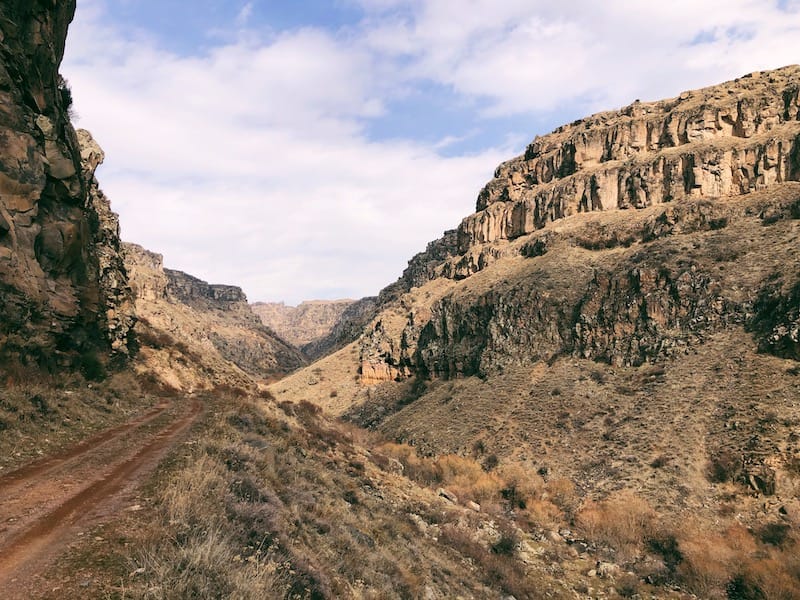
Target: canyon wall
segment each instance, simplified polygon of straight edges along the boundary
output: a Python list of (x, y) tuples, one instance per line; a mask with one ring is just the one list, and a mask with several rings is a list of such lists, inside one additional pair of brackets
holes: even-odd
[(619, 111), (602, 113), (571, 123), (533, 141), (523, 155), (502, 164), (478, 196), (476, 212), (412, 259), (400, 280), (380, 293), (380, 311), (361, 333), (361, 378), (367, 385), (417, 375), (446, 378), (493, 372), (507, 367), (569, 355), (620, 365), (637, 365), (695, 351), (713, 332), (732, 327), (746, 328), (762, 350), (788, 357), (798, 357), (798, 281), (794, 237), (800, 210), (800, 66), (743, 76), (743, 78), (660, 102), (635, 103)]
[[(136, 298), (136, 310), (143, 324), (135, 329), (143, 341), (168, 350), (171, 346), (186, 349), (191, 358), (205, 368), (205, 372), (195, 378), (198, 383), (205, 377), (210, 381), (225, 375), (233, 368), (249, 377), (268, 378), (291, 371), (306, 363), (298, 350), (267, 328), (253, 312), (243, 291), (237, 286), (211, 284), (180, 271), (163, 268), (163, 256), (127, 242), (124, 246), (126, 263)], [(165, 364), (159, 365), (152, 361), (151, 368), (157, 372), (168, 372)], [(168, 362), (168, 357), (162, 357), (162, 363)]]
[(128, 333), (134, 321), (131, 297), (120, 252), (118, 221), (93, 174), (103, 158), (103, 152), (86, 131), (75, 132), (69, 117), (71, 94), (68, 84), (58, 73), (64, 50), (67, 29), (75, 10), (75, 1), (18, 0), (3, 3), (0, 9), (0, 216), (0, 351), (6, 358), (35, 363), (51, 368), (71, 366), (77, 354), (110, 350), (120, 354), (128, 353)]

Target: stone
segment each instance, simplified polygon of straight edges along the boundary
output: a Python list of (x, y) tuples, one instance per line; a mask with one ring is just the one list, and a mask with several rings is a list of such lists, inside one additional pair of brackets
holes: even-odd
[(439, 488), (436, 493), (437, 495), (454, 504), (458, 504), (458, 498), (451, 492), (443, 488)]
[(545, 538), (549, 541), (555, 543), (560, 543), (564, 541), (563, 537), (559, 533), (555, 531), (550, 530), (545, 533)]

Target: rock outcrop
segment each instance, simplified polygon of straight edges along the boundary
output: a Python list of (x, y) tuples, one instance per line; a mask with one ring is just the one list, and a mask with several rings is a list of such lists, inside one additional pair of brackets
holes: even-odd
[(458, 230), (458, 248), (461, 254), (476, 244), (515, 238), (543, 227), (546, 223), (580, 212), (644, 207), (691, 198), (716, 198), (746, 194), (782, 182), (800, 179), (800, 67), (792, 66), (774, 72), (752, 74), (726, 84), (683, 94), (678, 98), (652, 103), (635, 103), (619, 111), (602, 113), (577, 121), (533, 141), (522, 156), (502, 164), (478, 197), (476, 213), (463, 221)]
[[(241, 384), (251, 378), (267, 379), (293, 370), (306, 363), (299, 351), (262, 324), (252, 311), (242, 290), (236, 286), (210, 284), (183, 272), (164, 268), (162, 256), (134, 244), (124, 244), (126, 264), (136, 298), (136, 311), (143, 322), (135, 330), (142, 345), (149, 354), (145, 358), (151, 372), (160, 373), (167, 383), (177, 388), (196, 389), (213, 382)], [(183, 351), (184, 357), (177, 360), (169, 353), (176, 348)], [(189, 368), (186, 355), (195, 363), (194, 368)], [(162, 356), (154, 356), (154, 351), (162, 351)]]
[[(710, 333), (729, 327), (748, 327), (763, 350), (784, 356), (798, 356), (797, 271), (783, 270), (795, 260), (790, 252), (778, 259), (768, 245), (787, 245), (798, 216), (800, 165), (800, 67), (795, 66), (753, 75), (656, 103), (636, 103), (620, 111), (602, 113), (565, 126), (532, 142), (524, 155), (502, 164), (479, 196), (475, 213), (411, 260), (401, 279), (381, 292), (379, 310), (363, 332), (360, 344), (363, 383), (370, 385), (416, 374), (444, 378), (486, 373), (496, 369), (569, 355), (621, 365), (637, 365), (696, 349)], [(734, 262), (748, 276), (738, 283), (724, 265)]]
[(56, 3), (43, 0), (5, 2), (0, 9), (0, 151), (0, 351), (23, 361), (35, 360), (49, 367), (68, 366), (77, 354), (110, 348), (119, 353), (127, 353), (127, 334), (134, 321), (126, 274), (120, 256), (117, 220), (94, 178), (94, 170), (102, 160), (102, 152), (87, 132), (75, 132), (69, 118), (71, 95), (68, 85), (58, 73), (68, 26), (76, 10), (74, 0)]

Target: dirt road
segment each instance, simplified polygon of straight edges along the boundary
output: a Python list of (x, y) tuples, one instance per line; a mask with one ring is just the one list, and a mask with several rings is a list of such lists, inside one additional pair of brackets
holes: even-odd
[(202, 404), (196, 400), (192, 402), (162, 403), (135, 420), (108, 430), (58, 455), (39, 460), (0, 478), (0, 597), (6, 600), (35, 597), (32, 582), (81, 530), (112, 517), (124, 508), (126, 499), (179, 440), (202, 411)]

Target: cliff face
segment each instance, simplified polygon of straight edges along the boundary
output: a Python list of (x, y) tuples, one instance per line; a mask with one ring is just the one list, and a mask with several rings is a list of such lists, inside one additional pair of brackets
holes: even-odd
[(572, 123), (534, 141), (523, 155), (503, 164), (479, 195), (476, 212), (412, 259), (401, 279), (381, 292), (380, 311), (360, 338), (363, 383), (372, 384), (417, 374), (447, 377), (486, 373), (506, 366), (568, 355), (622, 365), (637, 365), (695, 349), (712, 333), (732, 326), (748, 328), (760, 348), (784, 356), (797, 356), (797, 272), (791, 238), (800, 210), (797, 182), (800, 177), (800, 66), (756, 74), (658, 103), (636, 103), (620, 111), (603, 113)]
[(4, 3), (0, 8), (0, 238), (0, 347), (4, 354), (47, 363), (48, 367), (68, 365), (73, 354), (99, 347), (127, 353), (127, 333), (133, 323), (132, 303), (119, 250), (118, 223), (93, 174), (104, 155), (88, 133), (74, 131), (67, 114), (71, 100), (68, 86), (58, 74), (68, 26), (75, 11), (75, 1), (18, 0)]
[[(305, 364), (301, 353), (264, 325), (252, 311), (242, 290), (236, 286), (214, 285), (182, 272), (163, 268), (163, 257), (134, 244), (124, 244), (126, 264), (136, 298), (136, 310), (143, 323), (135, 328), (143, 347), (144, 359), (151, 372), (161, 374), (166, 382), (180, 389), (199, 388), (214, 383), (244, 384), (251, 378), (269, 378), (295, 369)], [(175, 348), (184, 350), (191, 360), (175, 355)]]
[(722, 85), (686, 93), (677, 98), (654, 103), (637, 102), (620, 111), (603, 113), (563, 126), (551, 134), (532, 141), (524, 155), (499, 166), (493, 179), (480, 193), (475, 214), (464, 220), (458, 230), (459, 251), (463, 253), (476, 244), (520, 237), (552, 221), (580, 212), (644, 207), (691, 198), (720, 198), (765, 189), (776, 183), (800, 179), (800, 85), (800, 67), (794, 66), (767, 73), (756, 73)]
[(333, 327), (349, 306), (353, 304), (354, 300), (338, 300), (334, 301), (309, 301), (303, 302), (296, 307), (288, 306), (283, 303), (256, 303), (252, 305), (252, 309), (261, 319), (264, 324), (272, 329), (283, 338), (299, 348), (316, 341), (328, 335)]

